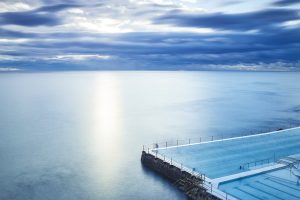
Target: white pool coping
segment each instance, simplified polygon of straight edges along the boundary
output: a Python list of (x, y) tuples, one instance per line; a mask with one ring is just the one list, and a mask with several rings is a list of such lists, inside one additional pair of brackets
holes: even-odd
[(221, 183), (231, 181), (237, 179), (245, 178), (246, 177), (256, 175), (270, 171), (277, 170), (287, 167), (287, 165), (278, 163), (280, 164), (275, 164), (273, 165), (260, 168), (247, 171), (246, 171), (239, 173), (226, 176), (218, 178), (212, 179), (210, 180), (214, 183), (212, 184), (218, 185)]
[(261, 136), (273, 134), (277, 133), (276, 134), (292, 130), (298, 129), (300, 128), (299, 126), (297, 127), (289, 128), (287, 129), (279, 130), (263, 133), (250, 135), (234, 137), (230, 138), (221, 139), (208, 141), (193, 143), (189, 144), (177, 145), (166, 147), (152, 148), (151, 150), (155, 151), (156, 150), (162, 150), (174, 148), (190, 146), (204, 144), (218, 142), (234, 140), (238, 139), (249, 138)]

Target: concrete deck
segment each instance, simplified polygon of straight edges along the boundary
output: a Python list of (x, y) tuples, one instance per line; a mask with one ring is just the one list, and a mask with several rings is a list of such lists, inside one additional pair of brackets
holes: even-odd
[(231, 175), (218, 178), (214, 179), (211, 179), (212, 183), (216, 185), (219, 185), (219, 183), (225, 182), (237, 179), (244, 178), (250, 176), (256, 175), (262, 173), (268, 172), (269, 171), (281, 169), (286, 167), (288, 165), (282, 164), (275, 164), (270, 166), (259, 168), (260, 169), (255, 169), (243, 172), (236, 174)]

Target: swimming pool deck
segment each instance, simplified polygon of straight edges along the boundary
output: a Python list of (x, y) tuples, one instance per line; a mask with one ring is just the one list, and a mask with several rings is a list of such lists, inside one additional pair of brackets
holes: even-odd
[[(275, 161), (292, 155), (300, 153), (300, 128), (298, 127), (288, 129), (275, 131), (253, 135), (244, 136), (211, 141), (201, 142), (196, 143), (156, 148), (151, 149), (151, 153), (156, 156), (159, 156), (165, 160), (168, 159), (175, 163), (193, 173), (197, 173), (204, 177), (204, 187), (212, 194), (221, 199), (238, 199), (235, 197), (230, 195), (219, 189), (220, 184), (261, 174), (282, 169), (287, 167), (288, 163), (269, 163), (270, 156)], [(251, 162), (255, 161), (255, 167), (256, 165), (256, 160), (268, 158), (268, 165), (255, 168), (241, 169), (242, 164), (248, 163), (248, 167)]]
[(247, 177), (251, 176), (256, 175), (267, 172), (280, 169), (287, 167), (287, 165), (283, 164), (275, 164), (273, 165), (264, 167), (247, 171), (231, 175), (218, 178), (214, 179), (211, 179), (211, 182), (216, 185), (219, 185), (219, 183), (222, 183), (230, 181)]

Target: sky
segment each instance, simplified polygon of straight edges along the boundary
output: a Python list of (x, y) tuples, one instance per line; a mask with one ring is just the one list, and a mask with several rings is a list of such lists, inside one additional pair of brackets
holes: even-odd
[(55, 70), (234, 70), (257, 71), (300, 71), (300, 0), (156, 0), (24, 0), (20, 1), (12, 0), (0, 0), (0, 71), (12, 71), (17, 70), (32, 71)]

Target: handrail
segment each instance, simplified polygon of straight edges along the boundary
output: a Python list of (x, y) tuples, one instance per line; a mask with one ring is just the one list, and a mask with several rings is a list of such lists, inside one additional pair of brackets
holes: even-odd
[(170, 164), (178, 168), (182, 171), (185, 171), (196, 177), (201, 179), (202, 181), (201, 185), (209, 192), (214, 195), (217, 195), (218, 197), (222, 197), (222, 199), (230, 200), (229, 199), (229, 195), (225, 192), (219, 190), (215, 187), (214, 187), (212, 183), (207, 181), (206, 178), (205, 174), (200, 173), (196, 171), (195, 170), (183, 165), (182, 163), (179, 163), (171, 158), (169, 158), (162, 154), (156, 152), (154, 153), (153, 151), (149, 151), (149, 155), (150, 154), (161, 160)]
[(295, 124), (295, 126), (291, 126), (283, 128), (282, 127), (271, 129), (265, 131), (261, 131), (256, 133), (252, 132), (240, 134), (226, 134), (214, 135), (210, 135), (192, 138), (182, 139), (172, 139), (174, 140), (156, 142), (151, 144), (145, 145), (142, 146), (145, 148), (153, 149), (164, 148), (173, 147), (191, 144), (196, 144), (206, 142), (214, 141), (218, 140), (222, 141), (222, 140), (234, 138), (239, 137), (254, 135), (258, 135), (270, 132), (280, 131), (292, 128), (296, 128), (299, 127), (300, 124)]
[(270, 161), (274, 161), (272, 162), (275, 163), (275, 156), (273, 157), (267, 158), (253, 161), (245, 163), (241, 165), (240, 164), (240, 169), (244, 169), (243, 170), (247, 169), (249, 170), (251, 166), (255, 167), (260, 166), (266, 164), (268, 164), (273, 163)]
[(219, 190), (210, 182), (205, 181), (203, 184), (203, 187), (207, 189), (207, 191), (208, 191), (212, 194), (220, 198), (221, 197), (222, 199), (229, 200), (231, 199), (231, 196), (227, 193)]

